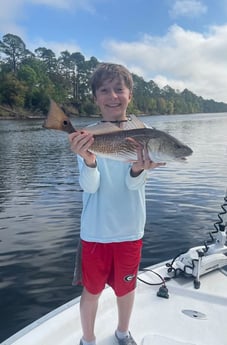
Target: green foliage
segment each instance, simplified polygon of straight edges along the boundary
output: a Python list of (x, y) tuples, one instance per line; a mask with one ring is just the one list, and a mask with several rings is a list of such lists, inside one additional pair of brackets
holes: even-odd
[(26, 85), (18, 80), (12, 72), (5, 74), (0, 74), (0, 96), (1, 104), (8, 105), (12, 108), (15, 107), (24, 107), (26, 92)]
[[(48, 112), (49, 98), (53, 98), (55, 101), (65, 105), (69, 109), (76, 109), (72, 112), (82, 115), (95, 115), (100, 113), (93, 101), (90, 88), (89, 81), (91, 74), (100, 62), (93, 56), (88, 60), (79, 52), (70, 53), (66, 51), (61, 52), (58, 59), (53, 51), (44, 47), (38, 47), (33, 53), (26, 49), (26, 45), (19, 36), (7, 34), (0, 41), (0, 105), (5, 105), (16, 109), (23, 108), (29, 112), (40, 111), (44, 113)], [(227, 111), (227, 104), (210, 100), (205, 100), (186, 89), (182, 92), (177, 91), (167, 85), (161, 90), (153, 80), (147, 82), (141, 77), (133, 74), (134, 86), (133, 98), (128, 109), (128, 113), (143, 114), (163, 114), (207, 112), (223, 112)]]

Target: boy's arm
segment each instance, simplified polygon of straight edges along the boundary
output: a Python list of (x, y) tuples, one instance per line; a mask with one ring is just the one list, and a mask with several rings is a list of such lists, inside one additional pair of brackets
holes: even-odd
[(94, 167), (96, 163), (96, 156), (92, 153), (88, 151), (88, 150), (92, 144), (93, 144), (94, 140), (92, 133), (87, 132), (83, 130), (84, 131), (77, 131), (69, 135), (69, 141), (71, 145), (71, 150), (75, 153), (79, 155), (84, 159), (87, 166)]
[(133, 176), (132, 173), (132, 167), (130, 167), (127, 173), (126, 178), (126, 183), (127, 187), (131, 190), (135, 190), (138, 189), (144, 185), (145, 185), (147, 177), (147, 172), (146, 170), (142, 170), (139, 175), (138, 173), (137, 176)]
[(94, 193), (98, 190), (100, 183), (100, 174), (99, 172), (96, 164), (92, 167), (87, 165), (82, 157), (78, 155), (77, 157), (78, 161), (79, 171), (80, 172), (79, 181), (80, 185), (84, 192), (90, 193)]
[(143, 148), (138, 148), (137, 151), (137, 156), (138, 160), (132, 164), (131, 168), (128, 172), (126, 179), (126, 183), (129, 189), (137, 189), (139, 188), (146, 183), (147, 173), (149, 170), (154, 169), (160, 166), (164, 166), (166, 164), (164, 163), (156, 163), (150, 160), (150, 159), (147, 148), (145, 147)]
[(85, 131), (78, 131), (69, 135), (69, 140), (71, 144), (71, 150), (78, 155), (78, 162), (80, 174), (79, 181), (81, 188), (86, 192), (91, 193), (95, 193), (99, 187), (100, 180), (100, 176), (99, 172), (97, 168), (96, 159), (95, 155), (88, 151), (89, 148), (92, 144), (94, 140), (92, 134)]

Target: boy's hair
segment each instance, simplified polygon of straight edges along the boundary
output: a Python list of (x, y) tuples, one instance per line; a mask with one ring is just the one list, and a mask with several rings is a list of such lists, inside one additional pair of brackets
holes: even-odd
[(133, 81), (131, 73), (123, 66), (119, 64), (107, 63), (101, 63), (94, 72), (91, 77), (90, 82), (93, 95), (95, 96), (96, 94), (97, 89), (101, 87), (103, 83), (107, 80), (111, 81), (116, 78), (121, 79), (125, 82), (125, 84), (132, 93), (133, 85)]

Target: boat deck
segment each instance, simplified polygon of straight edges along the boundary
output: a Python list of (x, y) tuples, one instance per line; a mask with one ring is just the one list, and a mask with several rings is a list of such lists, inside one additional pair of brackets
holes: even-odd
[[(130, 330), (138, 345), (227, 345), (227, 329), (226, 325), (227, 317), (227, 275), (225, 270), (217, 270), (201, 277), (201, 285), (199, 289), (195, 289), (191, 278), (180, 278), (172, 279), (166, 283), (169, 294), (169, 299), (157, 297), (158, 286), (150, 286), (138, 280), (138, 284), (135, 303)], [(57, 309), (26, 328), (6, 341), (2, 345), (78, 345), (81, 335), (79, 312), (79, 297)], [(116, 327), (117, 313), (114, 293), (110, 288), (106, 288), (101, 296), (96, 325), (97, 345), (112, 345), (116, 343), (113, 335)], [(159, 283), (161, 279), (149, 270), (141, 273), (139, 277), (150, 283)], [(160, 265), (149, 267), (164, 277), (167, 276), (166, 266)]]

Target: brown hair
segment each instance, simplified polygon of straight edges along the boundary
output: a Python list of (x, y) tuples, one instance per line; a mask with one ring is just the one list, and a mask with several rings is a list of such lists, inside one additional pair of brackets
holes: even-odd
[(95, 96), (96, 94), (97, 89), (101, 87), (105, 80), (112, 80), (116, 78), (117, 78), (124, 81), (129, 90), (132, 92), (133, 86), (133, 81), (131, 73), (123, 66), (118, 64), (108, 63), (101, 63), (94, 72), (91, 77), (90, 82), (93, 95)]

